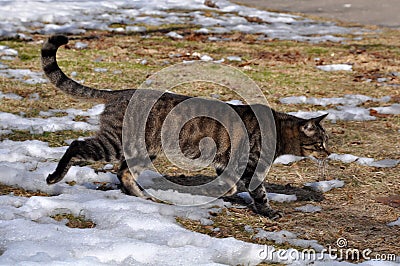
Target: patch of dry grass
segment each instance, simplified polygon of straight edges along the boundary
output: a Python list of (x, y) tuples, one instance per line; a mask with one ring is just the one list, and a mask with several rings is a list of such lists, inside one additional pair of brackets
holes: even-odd
[(52, 132), (44, 132), (41, 134), (32, 134), (28, 131), (22, 130), (16, 130), (9, 134), (4, 134), (0, 135), (0, 141), (7, 139), (14, 141), (37, 140), (48, 142), (50, 147), (59, 147), (67, 145), (65, 141), (71, 139), (76, 139), (80, 137), (86, 137), (94, 134), (93, 132), (81, 131), (70, 131), (68, 130)]
[(41, 196), (45, 196), (45, 197), (49, 196), (48, 194), (43, 192), (37, 191), (28, 191), (24, 189), (14, 186), (10, 186), (3, 184), (0, 183), (0, 195), (7, 195), (11, 194), (17, 196), (24, 197)]
[(66, 213), (60, 213), (62, 214), (57, 214), (53, 216), (50, 216), (55, 220), (60, 222), (62, 221), (66, 221), (65, 225), (71, 228), (75, 228), (84, 229), (89, 228), (93, 228), (97, 225), (92, 221), (91, 220), (84, 218), (86, 217), (82, 215), (76, 216), (72, 214)]

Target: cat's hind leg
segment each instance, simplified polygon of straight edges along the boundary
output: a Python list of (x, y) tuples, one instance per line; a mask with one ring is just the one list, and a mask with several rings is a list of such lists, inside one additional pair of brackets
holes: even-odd
[(252, 178), (257, 178), (252, 175), (254, 175), (253, 171), (246, 171), (241, 180), (244, 184), (250, 195), (253, 201), (250, 206), (255, 213), (265, 216), (271, 219), (276, 219), (282, 217), (283, 213), (279, 211), (273, 210), (271, 206), (269, 205), (269, 201), (265, 187), (263, 182), (259, 185), (253, 190), (249, 188)]
[(221, 180), (222, 181), (224, 186), (227, 186), (227, 192), (224, 193), (223, 197), (230, 197), (237, 193), (238, 189), (237, 188), (237, 180), (233, 180), (235, 179), (230, 177), (235, 175), (233, 174), (227, 174), (223, 172), (225, 172), (225, 167), (215, 167), (216, 172), (218, 177), (216, 178), (220, 178), (224, 173), (225, 175), (226, 177)]
[(145, 193), (142, 187), (138, 184), (137, 179), (142, 169), (141, 167), (131, 167), (131, 171), (128, 167), (126, 160), (124, 160), (121, 164), (117, 176), (121, 184), (121, 188), (122, 192), (126, 194), (152, 200), (157, 201), (156, 199), (146, 194)]
[(85, 140), (76, 140), (72, 142), (65, 153), (60, 160), (54, 172), (48, 176), (46, 180), (48, 185), (54, 184), (62, 180), (68, 171), (75, 161), (83, 160), (86, 161), (92, 160), (95, 161), (100, 161), (102, 160), (109, 161), (112, 159), (110, 153), (107, 149), (103, 143), (96, 138), (90, 138)]
[(273, 210), (269, 204), (269, 199), (268, 201), (267, 193), (263, 184), (261, 184), (254, 190), (249, 192), (254, 202), (250, 205), (255, 213), (265, 216), (273, 220), (279, 218), (283, 216), (283, 213), (279, 211)]

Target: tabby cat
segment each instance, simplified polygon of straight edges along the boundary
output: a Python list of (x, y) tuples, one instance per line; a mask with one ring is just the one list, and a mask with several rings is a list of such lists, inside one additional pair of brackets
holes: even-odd
[[(73, 141), (59, 162), (54, 172), (48, 176), (46, 180), (48, 184), (54, 184), (62, 180), (74, 162), (78, 160), (89, 160), (110, 162), (116, 160), (120, 161), (120, 168), (118, 174), (122, 191), (130, 195), (145, 197), (141, 187), (136, 182), (139, 172), (130, 170), (124, 156), (122, 144), (122, 130), (125, 111), (135, 90), (120, 90), (112, 91), (95, 89), (80, 84), (67, 77), (58, 66), (56, 59), (56, 53), (59, 47), (68, 43), (68, 37), (60, 35), (50, 37), (43, 45), (41, 52), (42, 66), (46, 75), (57, 88), (73, 96), (85, 99), (99, 100), (105, 103), (105, 108), (100, 118), (100, 129), (94, 137), (83, 140), (77, 140)], [(326, 157), (330, 154), (327, 149), (327, 135), (320, 122), (326, 115), (310, 119), (303, 119), (275, 111), (271, 109), (275, 121), (276, 133), (275, 151), (274, 158), (284, 154), (291, 154), (301, 156), (309, 156)], [(181, 129), (183, 133), (179, 135), (179, 142), (184, 154), (191, 158), (200, 157), (198, 145), (201, 139), (205, 137), (211, 137), (216, 143), (217, 150), (215, 158), (212, 164), (215, 168), (218, 175), (224, 171), (231, 155), (229, 152), (232, 144), (226, 131), (217, 121), (203, 117), (199, 117), (192, 120)], [(152, 160), (161, 149), (161, 126), (167, 115), (172, 108), (190, 97), (169, 93), (165, 93), (154, 106), (149, 116), (146, 127), (146, 146)], [(244, 122), (250, 141), (250, 154), (244, 171), (239, 180), (248, 188), (260, 156), (260, 129), (254, 115), (249, 105), (231, 106), (239, 115)], [(280, 217), (281, 213), (272, 209), (269, 205), (266, 190), (262, 183), (258, 187), (249, 192), (253, 200), (251, 207), (257, 213), (272, 218)]]

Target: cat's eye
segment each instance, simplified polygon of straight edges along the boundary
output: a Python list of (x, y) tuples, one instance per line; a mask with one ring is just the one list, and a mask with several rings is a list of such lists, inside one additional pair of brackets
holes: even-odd
[(325, 148), (323, 143), (318, 143), (316, 146), (317, 149), (324, 150)]

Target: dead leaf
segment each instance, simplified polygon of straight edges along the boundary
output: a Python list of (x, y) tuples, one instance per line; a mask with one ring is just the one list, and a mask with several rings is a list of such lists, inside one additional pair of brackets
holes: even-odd
[(400, 195), (391, 195), (393, 196), (385, 197), (381, 197), (376, 199), (378, 203), (379, 202), (389, 206), (396, 208), (400, 208)]
[(263, 23), (266, 22), (262, 19), (258, 17), (252, 16), (244, 16), (244, 17), (248, 22), (253, 23)]
[(394, 115), (388, 114), (383, 114), (379, 113), (375, 110), (374, 109), (370, 109), (370, 115), (373, 116), (380, 118), (385, 118), (393, 116)]
[(214, 2), (211, 0), (205, 0), (204, 2), (204, 6), (205, 5), (211, 8), (218, 8), (218, 7), (215, 2)]
[(395, 96), (391, 96), (391, 101), (395, 102), (396, 103), (400, 103), (400, 95), (393, 95)]

